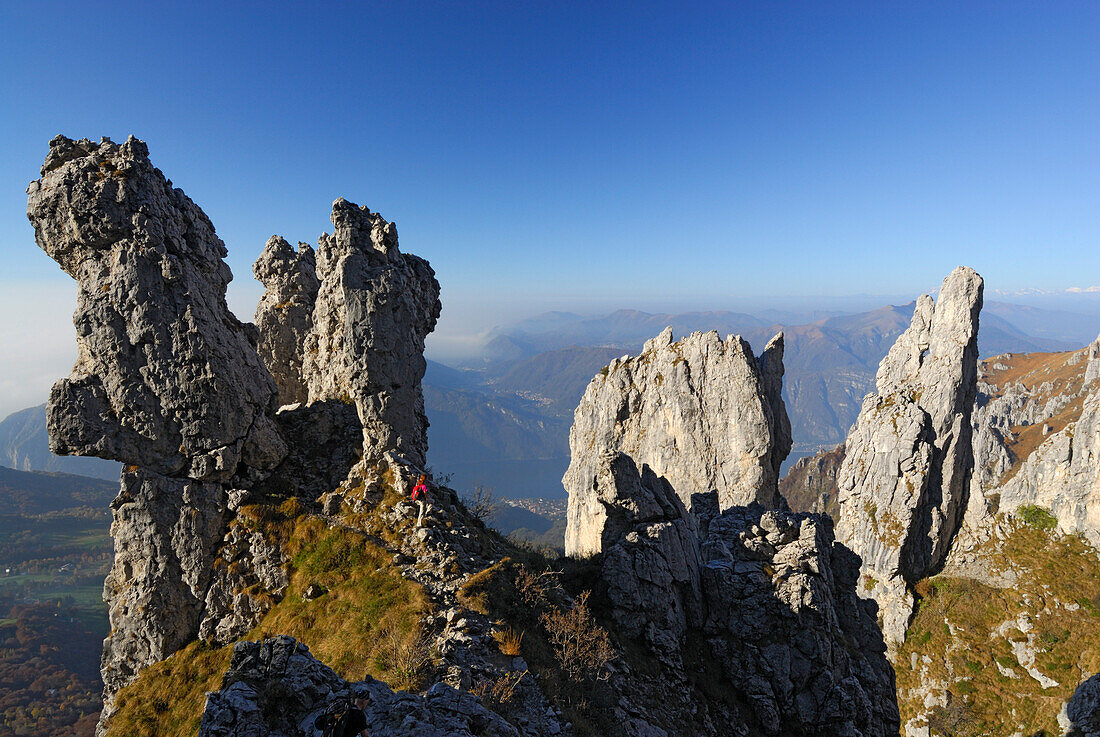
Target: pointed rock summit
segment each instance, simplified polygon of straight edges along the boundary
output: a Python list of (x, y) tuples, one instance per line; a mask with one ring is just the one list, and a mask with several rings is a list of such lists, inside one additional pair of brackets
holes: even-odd
[(876, 392), (865, 397), (858, 420), (847, 438), (845, 459), (838, 476), (838, 539), (863, 558), (861, 591), (877, 601), (887, 644), (901, 643), (913, 611), (912, 584), (941, 567), (966, 507), (973, 459), (971, 418), (976, 394), (978, 325), (983, 295), (983, 279), (971, 269), (959, 266), (944, 281), (937, 301), (926, 295), (918, 299), (912, 322), (881, 362), (876, 378)]
[(427, 367), (423, 355), (426, 337), (434, 328), (441, 310), (439, 284), (427, 260), (399, 252), (396, 225), (377, 214), (340, 198), (334, 203), (331, 218), (335, 234), (323, 234), (318, 242), (317, 273), (320, 283), (313, 312), (313, 327), (305, 342), (302, 375), (310, 401), (339, 400), (355, 403), (363, 427), (366, 459), (379, 459), (388, 452), (412, 467), (424, 467), (427, 448), (427, 422), (420, 383)]
[(303, 379), (302, 368), (306, 340), (313, 327), (313, 313), (320, 285), (316, 272), (316, 258), (312, 247), (302, 242), (296, 252), (286, 240), (278, 236), (271, 236), (260, 256), (253, 265), (253, 274), (267, 288), (256, 309), (255, 323), (260, 333), (259, 353), (279, 387), (279, 400), (282, 405), (308, 402), (308, 390)]
[(782, 334), (776, 335), (759, 358), (754, 357), (750, 345), (737, 335), (723, 341), (716, 332), (698, 333), (676, 342), (669, 327), (658, 336), (647, 342), (639, 356), (618, 358), (591, 381), (575, 413), (570, 436), (571, 463), (562, 481), (569, 494), (569, 520), (565, 545), (569, 555), (587, 555), (598, 551), (599, 545), (588, 530), (605, 513), (591, 485), (602, 452), (622, 452), (666, 478), (689, 507), (691, 494), (716, 489), (721, 509), (757, 502), (771, 509), (779, 504), (778, 483), (780, 466), (791, 448), (790, 424), (781, 395), (783, 342)]

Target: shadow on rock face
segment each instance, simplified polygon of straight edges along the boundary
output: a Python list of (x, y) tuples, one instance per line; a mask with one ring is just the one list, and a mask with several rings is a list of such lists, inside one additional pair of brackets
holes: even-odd
[(1068, 703), (1066, 709), (1069, 725), (1065, 737), (1100, 737), (1100, 673), (1088, 679), (1078, 687)]
[(280, 410), (276, 416), (280, 429), (288, 441), (289, 451), (282, 463), (269, 478), (255, 489), (256, 494), (272, 496), (295, 496), (312, 501), (325, 492), (334, 490), (347, 478), (351, 469), (363, 455), (363, 431), (355, 405), (337, 400), (318, 401), (308, 406), (291, 405)]

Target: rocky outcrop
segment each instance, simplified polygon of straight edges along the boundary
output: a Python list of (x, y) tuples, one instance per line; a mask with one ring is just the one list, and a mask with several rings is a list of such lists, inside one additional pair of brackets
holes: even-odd
[(254, 276), (265, 286), (265, 292), (257, 306), (254, 320), (260, 335), (258, 347), (260, 355), (279, 387), (279, 400), (281, 404), (305, 403), (308, 399), (308, 390), (303, 380), (302, 367), (306, 340), (313, 326), (313, 313), (320, 284), (316, 272), (316, 261), (314, 251), (308, 244), (300, 243), (296, 252), (285, 239), (272, 235), (253, 267)]
[(396, 224), (341, 198), (334, 203), (332, 213), (334, 235), (323, 234), (318, 242), (317, 273), (320, 283), (313, 315), (313, 330), (306, 338), (302, 374), (310, 402), (336, 400), (355, 403), (364, 432), (364, 456), (369, 462), (390, 454), (410, 466), (421, 467), (425, 464), (427, 420), (420, 383), (427, 366), (423, 355), (425, 338), (434, 328), (440, 312), (439, 284), (426, 260), (399, 252)]
[(594, 484), (604, 515), (590, 521), (598, 526), (599, 552), (603, 552), (602, 573), (613, 606), (612, 613), (620, 632), (630, 638), (643, 639), (655, 653), (665, 657), (679, 650), (690, 623), (701, 624), (701, 562), (696, 522), (668, 482), (645, 466), (639, 471), (629, 456), (618, 453), (604, 455)]
[(670, 327), (646, 343), (640, 355), (615, 360), (590, 383), (575, 413), (570, 436), (571, 463), (562, 481), (569, 494), (569, 525), (565, 547), (570, 555), (581, 555), (597, 546), (585, 536), (585, 520), (601, 513), (591, 485), (602, 452), (619, 450), (669, 480), (685, 504), (690, 506), (690, 492), (717, 490), (721, 508), (757, 502), (769, 508), (780, 504), (777, 488), (780, 466), (790, 449), (790, 424), (781, 398), (783, 335), (775, 336), (759, 359), (754, 357), (747, 342), (735, 335), (723, 340), (715, 332), (695, 334), (676, 342)]
[[(669, 484), (644, 465), (641, 470), (623, 453), (604, 453), (593, 483), (605, 511), (594, 531), (600, 543), (598, 563), (619, 636), (637, 641), (663, 663), (661, 678), (650, 680), (638, 672), (618, 673), (612, 685), (620, 695), (617, 717), (634, 734), (742, 734), (895, 735), (899, 731), (893, 677), (870, 605), (855, 596), (859, 559), (833, 540), (831, 520), (823, 516), (764, 509), (758, 504), (719, 511), (716, 493), (696, 495), (690, 514)], [(711, 699), (691, 674), (708, 667), (705, 677), (722, 684), (723, 700)]]
[(914, 608), (910, 585), (941, 567), (966, 509), (973, 461), (971, 419), (976, 393), (978, 319), (982, 305), (983, 279), (971, 269), (958, 267), (944, 280), (937, 302), (924, 295), (917, 302), (912, 322), (881, 363), (876, 377), (876, 392), (865, 397), (858, 420), (846, 442), (846, 456), (838, 477), (840, 515), (837, 526), (838, 538), (862, 558), (863, 583), (859, 588), (877, 602), (887, 644), (901, 643)]
[(220, 690), (209, 694), (199, 732), (200, 737), (293, 737), (316, 734), (312, 726), (337, 700), (350, 699), (361, 705), (367, 722), (367, 732), (373, 737), (475, 737), (519, 737), (519, 732), (500, 716), (484, 707), (476, 697), (442, 684), (435, 685), (422, 696), (392, 690), (383, 683), (369, 677), (363, 681), (348, 683), (312, 656), (306, 646), (290, 637), (281, 636), (257, 642), (243, 642), (236, 645)]
[(75, 323), (79, 357), (70, 377), (54, 385), (47, 410), (52, 451), (61, 454), (93, 455), (137, 465), (163, 475), (222, 482), (275, 468), (287, 450), (270, 412), (274, 409), (276, 387), (253, 346), (254, 335), (227, 310), (224, 293), (232, 274), (223, 259), (227, 252), (206, 215), (150, 163), (145, 143), (131, 137), (126, 143), (74, 141), (58, 136), (52, 142), (40, 179), (28, 187), (28, 213), (38, 245), (79, 283)]
[(1023, 506), (1040, 506), (1052, 512), (1062, 532), (1082, 534), (1095, 545), (1100, 545), (1100, 380), (1100, 339), (1081, 350), (1055, 354), (1003, 354), (982, 362), (974, 424), (976, 464), (964, 526), (950, 559), (953, 569), (973, 569), (969, 562), (975, 549), (990, 539), (1000, 513), (1011, 513)]
[(164, 658), (196, 635), (211, 579), (211, 568), (228, 521), (227, 488), (249, 486), (271, 474), (288, 452), (275, 418), (276, 386), (256, 352), (254, 331), (238, 321), (226, 307), (225, 293), (231, 274), (223, 259), (227, 252), (206, 215), (150, 163), (145, 143), (132, 138), (119, 146), (106, 139), (97, 144), (58, 137), (51, 142), (41, 179), (28, 186), (28, 214), (39, 246), (79, 283), (75, 323), (79, 356), (71, 376), (54, 384), (48, 407), (48, 424), (53, 452), (108, 457), (126, 463), (121, 491), (113, 506), (116, 559), (104, 587), (112, 628), (104, 647), (105, 719), (111, 714), (113, 695), (145, 666)]
[(827, 514), (835, 519), (840, 515), (837, 503), (837, 477), (845, 456), (844, 445), (839, 446), (799, 459), (782, 479), (779, 487), (781, 495), (786, 499), (792, 510)]

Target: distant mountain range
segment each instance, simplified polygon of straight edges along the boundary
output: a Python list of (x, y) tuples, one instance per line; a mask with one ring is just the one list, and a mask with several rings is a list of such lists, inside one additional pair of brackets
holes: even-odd
[[(591, 378), (615, 357), (639, 351), (643, 343), (670, 325), (678, 336), (709, 330), (743, 335), (758, 352), (777, 331), (786, 333), (785, 394), (796, 446), (788, 462), (843, 441), (858, 412), (863, 396), (871, 390), (878, 363), (912, 318), (913, 303), (853, 314), (823, 311), (746, 313), (725, 311), (654, 314), (625, 309), (597, 317), (552, 311), (494, 331), (479, 358), (452, 368), (431, 362), (425, 380), (426, 407), (431, 423), (429, 461), (439, 470), (453, 473), (455, 486), (466, 489), (477, 482), (495, 488), (498, 494), (516, 497), (561, 497), (560, 478), (568, 464), (568, 433), (573, 411)], [(1100, 329), (1100, 317), (993, 302), (983, 311), (980, 338), (981, 354), (1067, 350), (1091, 341)]]
[(23, 471), (37, 471), (60, 472), (117, 481), (120, 475), (121, 464), (93, 457), (59, 456), (50, 453), (46, 425), (46, 405), (42, 404), (13, 413), (0, 422), (0, 465)]

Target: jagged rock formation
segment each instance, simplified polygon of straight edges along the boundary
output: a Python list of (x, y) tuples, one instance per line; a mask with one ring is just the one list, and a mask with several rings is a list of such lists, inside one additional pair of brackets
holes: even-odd
[(866, 397), (858, 420), (846, 442), (846, 455), (838, 477), (840, 515), (837, 526), (838, 538), (862, 557), (863, 589), (877, 602), (887, 644), (901, 643), (914, 608), (910, 586), (941, 567), (965, 511), (973, 463), (971, 418), (976, 392), (978, 318), (982, 304), (983, 282), (974, 270), (959, 266), (944, 280), (937, 303), (926, 295), (918, 300), (911, 326), (900, 337), (880, 365), (876, 380), (877, 392)]
[(339, 400), (355, 402), (363, 428), (366, 458), (376, 460), (389, 453), (409, 465), (420, 468), (425, 463), (427, 422), (420, 383), (427, 366), (423, 355), (425, 338), (434, 328), (440, 312), (439, 285), (429, 264), (424, 259), (399, 252), (396, 226), (379, 215), (340, 198), (334, 203), (332, 213), (333, 235), (323, 234), (318, 242), (317, 273), (320, 283), (313, 314), (313, 328), (305, 342), (302, 378), (308, 389), (308, 401)]
[(721, 340), (716, 332), (698, 333), (676, 342), (670, 327), (646, 343), (640, 356), (617, 359), (591, 381), (575, 413), (570, 436), (571, 463), (562, 481), (570, 497), (566, 548), (569, 555), (585, 555), (599, 548), (590, 531), (605, 513), (590, 487), (603, 451), (621, 451), (668, 479), (688, 506), (691, 492), (717, 490), (721, 508), (758, 502), (770, 508), (780, 503), (777, 488), (780, 467), (791, 447), (790, 427), (781, 395), (783, 342), (781, 334), (772, 339), (759, 359), (754, 357), (748, 344), (737, 335)]
[[(422, 696), (393, 691), (383, 683), (369, 677), (360, 682), (348, 683), (311, 655), (305, 645), (285, 636), (257, 642), (242, 642), (234, 647), (232, 660), (219, 691), (209, 694), (199, 733), (200, 737), (295, 737), (302, 734), (313, 734), (313, 723), (338, 699), (352, 699), (362, 704), (371, 737), (519, 737), (520, 733), (500, 716), (484, 707), (476, 697), (442, 684), (435, 685)], [(271, 692), (279, 693), (278, 703), (271, 703)]]
[(212, 575), (210, 570), (227, 522), (226, 489), (229, 485), (246, 487), (269, 474), (288, 453), (274, 416), (276, 387), (256, 352), (253, 331), (235, 319), (226, 306), (225, 291), (231, 275), (223, 259), (227, 251), (204, 213), (151, 164), (145, 144), (131, 137), (126, 143), (74, 141), (58, 136), (52, 142), (40, 179), (28, 187), (28, 216), (34, 226), (37, 244), (78, 282), (77, 327), (78, 360), (71, 376), (54, 384), (47, 412), (52, 451), (59, 453), (95, 455), (125, 462), (121, 491), (113, 505), (116, 559), (105, 586), (112, 628), (104, 648), (105, 717), (110, 715), (113, 695), (143, 667), (167, 656), (195, 635)]
[[(561, 713), (550, 705), (520, 659), (502, 656), (492, 635), (493, 623), (456, 600), (462, 580), (501, 561), (508, 549), (482, 531), (449, 491), (434, 492), (428, 516), (441, 530), (407, 530), (416, 507), (391, 499), (406, 497), (427, 444), (419, 381), (424, 372), (423, 341), (439, 314), (438, 285), (426, 261), (398, 252), (394, 224), (340, 199), (334, 207), (335, 236), (322, 236), (318, 280), (311, 277), (308, 248), (294, 254), (284, 242), (273, 239), (255, 268), (269, 288), (259, 312), (263, 335), (236, 320), (225, 306), (225, 248), (200, 210), (150, 165), (144, 144), (132, 138), (123, 145), (60, 139), (54, 139), (41, 180), (31, 185), (28, 211), (40, 245), (78, 280), (81, 297), (76, 318), (81, 356), (73, 376), (55, 386), (50, 406), (52, 440), (60, 452), (94, 453), (125, 461), (121, 492), (113, 504), (116, 559), (105, 586), (112, 626), (102, 661), (106, 705), (97, 733), (109, 729), (118, 692), (150, 666), (198, 639), (212, 646), (228, 645), (252, 630), (286, 594), (293, 570), (285, 536), (296, 515), (359, 535), (364, 544), (380, 541), (373, 519), (408, 531), (391, 545), (402, 574), (422, 585), (433, 606), (422, 625), (435, 641), (435, 677), (469, 689), (475, 679), (506, 678), (516, 722), (542, 735), (570, 735)], [(349, 686), (311, 658), (298, 674), (279, 678), (250, 655), (234, 665), (221, 699), (213, 698), (204, 728), (211, 734), (275, 734), (332, 690), (357, 689), (383, 705), (370, 725), (382, 734), (422, 727), (425, 734), (518, 734), (517, 729), (478, 704), (476, 699), (438, 684), (424, 698), (394, 693), (371, 680)], [(269, 706), (263, 680), (307, 688), (300, 701), (281, 706), (276, 728), (254, 718)], [(283, 399), (309, 399), (278, 409), (277, 388), (263, 361), (279, 378)], [(286, 649), (276, 643), (255, 657), (266, 663)], [(274, 527), (255, 523), (271, 514), (292, 516)]]
[(254, 276), (265, 286), (265, 292), (256, 308), (255, 322), (260, 334), (258, 349), (261, 357), (279, 387), (279, 399), (281, 404), (305, 403), (308, 399), (308, 390), (303, 380), (302, 368), (305, 343), (313, 325), (313, 313), (320, 284), (316, 272), (316, 260), (312, 247), (302, 242), (296, 252), (286, 240), (278, 236), (271, 236), (253, 267)]
[(976, 465), (963, 530), (952, 554), (952, 567), (967, 568), (972, 550), (991, 538), (999, 513), (1011, 513), (1023, 506), (1038, 506), (1051, 511), (1061, 532), (1082, 534), (1095, 545), (1100, 545), (1100, 381), (1100, 338), (1082, 350), (1051, 354), (1004, 354), (981, 362), (979, 392), (974, 420)]
[[(759, 504), (719, 511), (716, 493), (696, 495), (690, 514), (667, 481), (645, 466), (640, 471), (625, 453), (604, 453), (592, 483), (606, 512), (595, 532), (601, 555), (598, 560), (619, 635), (640, 642), (662, 662), (661, 678), (651, 679), (638, 672), (617, 673), (614, 688), (620, 696), (616, 716), (631, 734), (895, 735), (899, 729), (893, 678), (870, 606), (855, 595), (858, 561), (851, 552), (834, 542), (829, 517), (763, 509)], [(723, 685), (724, 699), (710, 699), (691, 674), (703, 667)]]

